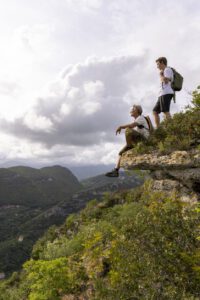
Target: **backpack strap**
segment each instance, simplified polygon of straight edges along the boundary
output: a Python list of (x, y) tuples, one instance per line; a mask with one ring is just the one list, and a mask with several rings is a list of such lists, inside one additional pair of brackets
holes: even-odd
[(149, 129), (145, 128), (150, 131), (151, 125), (150, 127), (150, 123), (148, 117), (144, 116), (144, 117), (147, 122), (149, 128), (147, 128)]
[(146, 130), (150, 131), (150, 126), (149, 121), (147, 117), (143, 116), (145, 119), (147, 123), (149, 128), (147, 128), (143, 125), (137, 125), (138, 128), (141, 129), (145, 128)]
[[(173, 73), (173, 80), (174, 80), (176, 70), (172, 67), (170, 67)], [(174, 90), (173, 99), (174, 103), (176, 103), (176, 95)], [(171, 85), (173, 81), (172, 82), (170, 79)]]
[(174, 103), (176, 103), (176, 94), (174, 90), (173, 99)]

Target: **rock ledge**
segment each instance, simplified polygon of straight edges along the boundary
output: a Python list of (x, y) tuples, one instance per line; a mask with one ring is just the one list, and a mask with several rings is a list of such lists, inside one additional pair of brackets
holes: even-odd
[(194, 203), (195, 202), (200, 201), (200, 150), (180, 151), (176, 151), (168, 155), (160, 155), (156, 153), (134, 156), (132, 151), (130, 150), (123, 155), (122, 160), (122, 167), (129, 170), (139, 169), (142, 170), (151, 170), (151, 175), (154, 180), (152, 187), (154, 191), (161, 191), (171, 195), (172, 192), (176, 192), (182, 200), (181, 201)]

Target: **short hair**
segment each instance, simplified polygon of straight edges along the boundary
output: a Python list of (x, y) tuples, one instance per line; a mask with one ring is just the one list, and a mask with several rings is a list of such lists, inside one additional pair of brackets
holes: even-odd
[(167, 67), (167, 58), (165, 57), (158, 57), (160, 58), (156, 59), (156, 62), (162, 63), (166, 65)]
[(141, 115), (143, 111), (141, 105), (133, 105), (133, 108), (136, 108), (139, 115)]

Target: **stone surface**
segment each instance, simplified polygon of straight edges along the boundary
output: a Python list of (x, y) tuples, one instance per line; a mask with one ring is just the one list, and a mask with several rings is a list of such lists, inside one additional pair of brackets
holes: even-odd
[(154, 180), (152, 184), (152, 189), (155, 191), (159, 191), (164, 192), (168, 195), (170, 195), (174, 193), (181, 201), (185, 202), (194, 203), (198, 201), (199, 199), (198, 195), (197, 194), (181, 184), (180, 182), (174, 180), (166, 179), (164, 180)]
[(183, 170), (181, 169), (196, 168), (200, 167), (200, 151), (198, 150), (188, 151), (176, 151), (168, 155), (160, 155), (157, 153), (150, 154), (146, 154), (134, 156), (132, 151), (130, 150), (123, 155), (121, 163), (122, 167), (126, 169), (138, 169), (147, 170), (170, 169), (178, 169)]
[(180, 151), (176, 151), (168, 155), (160, 155), (156, 153), (134, 156), (133, 152), (130, 150), (123, 155), (121, 163), (121, 166), (126, 169), (132, 170), (136, 169), (145, 170), (151, 170), (151, 176), (154, 180), (152, 186), (153, 190), (158, 191), (162, 191), (168, 194), (176, 193), (182, 201), (187, 202), (193, 202), (200, 201), (200, 150)]

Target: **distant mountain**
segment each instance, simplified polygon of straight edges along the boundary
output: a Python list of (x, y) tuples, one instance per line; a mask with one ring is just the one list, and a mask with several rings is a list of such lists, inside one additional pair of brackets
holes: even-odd
[(116, 178), (109, 178), (104, 175), (100, 175), (86, 179), (81, 181), (83, 188), (79, 191), (78, 192), (73, 194), (72, 199), (73, 203), (78, 209), (73, 211), (75, 212), (85, 207), (86, 203), (92, 200), (94, 200), (101, 201), (101, 200), (106, 192), (113, 192), (113, 193), (131, 189), (141, 185), (144, 181), (144, 177), (139, 177), (136, 172), (128, 172), (130, 173), (121, 172), (120, 177)]
[(109, 164), (111, 165), (97, 164), (99, 165), (93, 165), (75, 166), (70, 166), (70, 169), (75, 175), (79, 180), (83, 180), (84, 179), (93, 177), (107, 172), (114, 167), (112, 166), (114, 165)]
[(128, 189), (133, 188), (139, 185), (143, 182), (143, 180), (141, 176), (139, 177), (136, 172), (132, 171), (133, 172), (120, 172), (120, 176), (116, 178), (115, 177), (113, 178), (107, 177), (104, 175), (100, 175), (82, 180), (81, 183), (83, 186), (84, 190), (89, 189), (98, 189), (98, 190), (102, 188), (106, 191), (106, 190), (111, 191), (119, 191), (122, 189)]
[(127, 174), (122, 172), (119, 178), (109, 178), (103, 175), (92, 177), (79, 182), (73, 174), (66, 168), (58, 166), (48, 167), (37, 169), (21, 166), (4, 169), (0, 169), (0, 264), (0, 273), (4, 273), (8, 274), (11, 272), (19, 269), (24, 261), (29, 258), (34, 242), (41, 237), (46, 229), (53, 225), (58, 225), (62, 224), (68, 215), (76, 212), (84, 208), (88, 201), (95, 199), (100, 201), (105, 192), (116, 191), (133, 188), (141, 184), (143, 180), (137, 176), (135, 172)]
[(45, 207), (48, 204), (52, 205), (57, 203), (63, 200), (74, 192), (82, 187), (77, 179), (69, 169), (60, 166), (46, 167), (40, 169), (36, 169), (28, 167), (18, 166), (20, 167), (12, 167), (8, 169), (13, 172), (17, 173), (17, 175), (30, 181), (36, 190), (41, 193), (43, 198), (43, 202), (45, 202)]
[[(109, 164), (107, 165), (103, 164), (89, 165), (91, 164), (85, 165), (70, 165), (62, 164), (63, 167), (69, 168), (76, 177), (80, 180), (93, 177), (107, 172), (113, 168), (113, 164)], [(34, 168), (35, 169), (40, 169), (45, 166), (44, 165), (43, 163), (39, 161), (35, 162), (36, 161), (30, 161), (22, 159), (21, 160), (5, 161), (2, 163), (0, 163), (0, 168), (10, 168), (21, 165)]]
[(9, 272), (18, 269), (26, 258), (29, 256), (33, 243), (39, 238), (48, 227), (54, 224), (61, 224), (63, 219), (60, 220), (60, 212), (53, 207), (61, 202), (65, 202), (66, 206), (71, 200), (71, 195), (80, 190), (82, 186), (72, 172), (66, 168), (58, 166), (48, 167), (37, 169), (21, 166), (4, 169), (0, 169), (0, 257), (0, 272)]

